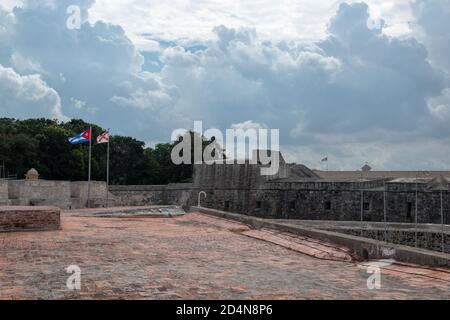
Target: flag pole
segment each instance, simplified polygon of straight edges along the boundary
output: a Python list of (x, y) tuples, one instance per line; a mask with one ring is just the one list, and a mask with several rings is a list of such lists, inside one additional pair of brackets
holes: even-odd
[(107, 166), (106, 191), (106, 207), (110, 206), (109, 205), (109, 181), (110, 163), (110, 144), (109, 133), (109, 129), (108, 131), (108, 135), (107, 152)]
[(89, 143), (89, 155), (88, 174), (88, 186), (87, 203), (87, 208), (90, 208), (90, 202), (91, 176), (91, 166), (92, 148), (92, 127), (90, 127), (89, 132), (90, 132)]

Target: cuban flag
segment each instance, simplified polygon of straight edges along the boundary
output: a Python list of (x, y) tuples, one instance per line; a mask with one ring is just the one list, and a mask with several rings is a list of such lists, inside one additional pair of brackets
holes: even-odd
[(89, 143), (91, 139), (91, 129), (89, 129), (69, 139), (69, 142), (74, 145), (84, 143)]

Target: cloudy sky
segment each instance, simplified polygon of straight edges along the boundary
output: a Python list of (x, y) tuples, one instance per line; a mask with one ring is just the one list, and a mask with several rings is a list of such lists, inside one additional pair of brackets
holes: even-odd
[[(193, 120), (203, 120), (205, 128), (263, 127), (280, 129), (281, 148), (287, 159), (320, 169), (320, 159), (328, 155), (330, 169), (359, 169), (367, 160), (376, 170), (450, 169), (450, 4), (450, 0), (368, 0), (364, 2), (325, 0), (248, 0), (243, 2), (224, 0), (113, 0), (0, 0), (0, 116), (20, 118), (47, 117), (60, 119), (81, 118), (112, 128), (115, 133), (134, 136), (150, 144), (170, 140), (173, 129), (193, 127)], [(71, 5), (80, 6), (83, 22), (80, 29), (67, 29), (67, 8)]]

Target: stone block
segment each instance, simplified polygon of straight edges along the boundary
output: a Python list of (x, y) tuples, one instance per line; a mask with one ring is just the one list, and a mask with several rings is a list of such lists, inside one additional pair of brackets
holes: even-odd
[(27, 231), (41, 231), (56, 230), (60, 229), (60, 209), (55, 207), (24, 207), (9, 206), (5, 207), (0, 207), (0, 232)]

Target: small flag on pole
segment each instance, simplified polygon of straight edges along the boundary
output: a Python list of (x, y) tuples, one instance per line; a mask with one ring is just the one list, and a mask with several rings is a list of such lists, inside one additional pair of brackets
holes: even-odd
[(89, 143), (91, 138), (91, 129), (89, 129), (71, 138), (69, 138), (69, 142), (74, 145), (84, 143)]
[(109, 131), (107, 131), (103, 133), (97, 137), (97, 144), (108, 143), (109, 143)]
[(97, 137), (97, 144), (100, 144), (107, 143), (107, 161), (106, 186), (107, 186), (106, 190), (105, 207), (109, 207), (109, 186), (110, 166), (110, 138), (109, 134), (110, 130), (109, 128), (108, 130)]
[(90, 198), (91, 176), (91, 170), (92, 148), (92, 127), (89, 128), (89, 129), (73, 137), (68, 139), (69, 142), (74, 145), (85, 143), (89, 143), (89, 150), (88, 179), (88, 183), (87, 198), (86, 207), (90, 208)]

